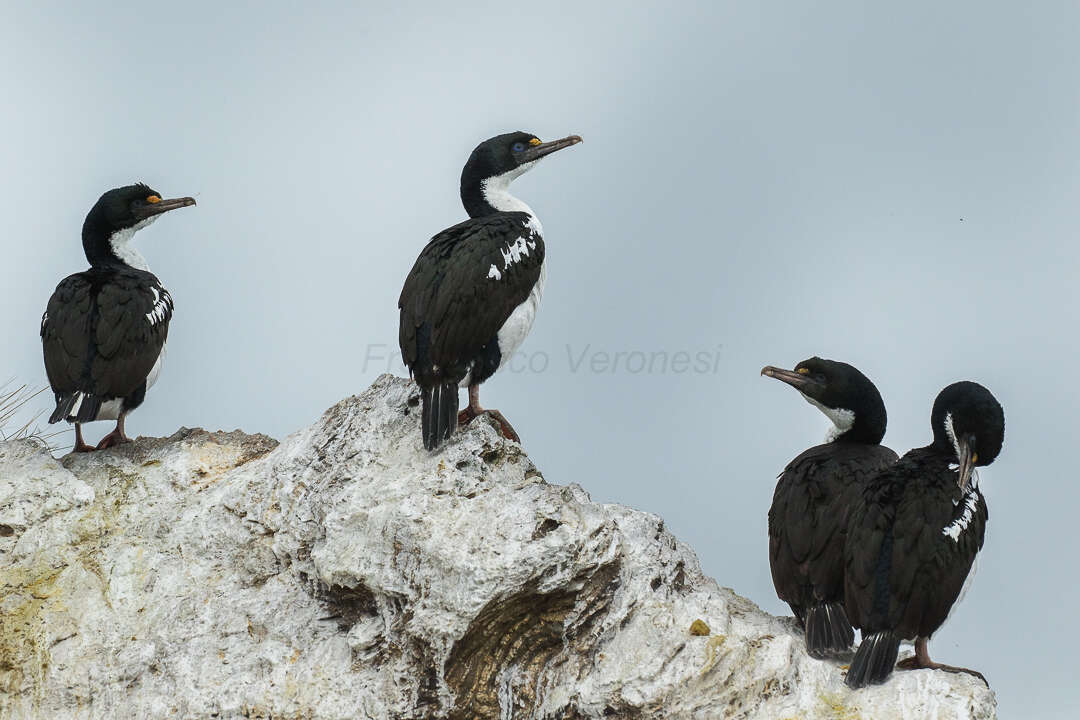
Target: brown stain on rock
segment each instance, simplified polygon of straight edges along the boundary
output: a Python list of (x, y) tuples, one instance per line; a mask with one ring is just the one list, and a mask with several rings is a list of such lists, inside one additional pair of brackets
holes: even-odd
[[(541, 593), (532, 588), (527, 588), (511, 596), (490, 602), (481, 610), (464, 635), (454, 646), (444, 669), (444, 676), (456, 700), (448, 716), (452, 720), (466, 720), (505, 716), (499, 702), (500, 684), (511, 683), (514, 706), (510, 714), (515, 717), (529, 715), (537, 703), (537, 689), (544, 670), (556, 656), (571, 655), (586, 657), (594, 641), (587, 631), (608, 608), (617, 583), (618, 563), (611, 563), (600, 567), (582, 582), (573, 582), (568, 585), (581, 589)], [(504, 671), (513, 668), (513, 678), (503, 678)]]
[(51, 663), (44, 611), (53, 605), (59, 605), (56, 583), (64, 568), (57, 568), (42, 563), (19, 567), (8, 567), (0, 571), (0, 596), (4, 596), (0, 609), (0, 691), (12, 695), (20, 694), (27, 680), (34, 678), (39, 682), (33, 683), (39, 688), (44, 686), (43, 679)]

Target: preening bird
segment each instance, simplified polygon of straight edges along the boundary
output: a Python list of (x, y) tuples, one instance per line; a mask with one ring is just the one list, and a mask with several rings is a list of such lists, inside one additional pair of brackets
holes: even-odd
[(171, 295), (150, 271), (142, 255), (131, 245), (135, 234), (166, 212), (196, 204), (193, 198), (162, 199), (159, 193), (142, 183), (110, 190), (103, 194), (86, 216), (82, 231), (83, 248), (91, 268), (62, 280), (50, 298), (39, 328), (47, 374), (57, 405), (48, 422), (55, 423), (64, 420), (75, 424), (75, 452), (95, 450), (83, 441), (81, 423), (99, 420), (117, 420), (116, 428), (102, 439), (96, 450), (129, 441), (124, 430), (124, 418), (144, 401), (147, 390), (156, 381), (162, 365), (173, 304)]
[(988, 511), (973, 468), (991, 464), (1002, 449), (1005, 419), (1001, 405), (985, 387), (968, 381), (952, 384), (941, 391), (934, 403), (931, 418), (933, 443), (911, 451), (867, 483), (851, 510), (845, 554), (845, 602), (851, 620), (862, 631), (862, 640), (845, 680), (853, 689), (885, 681), (894, 668), (901, 640), (915, 640), (915, 656), (899, 664), (902, 669), (932, 668), (981, 675), (977, 672), (932, 662), (928, 653), (928, 639), (943, 624), (966, 584), (977, 553), (983, 544)]
[[(461, 173), (460, 198), (470, 218), (435, 235), (420, 254), (405, 281), (398, 303), (400, 311), (399, 342), (403, 360), (421, 389), (422, 405), (421, 421), (424, 446), (431, 451), (451, 436), (459, 423), (465, 423), (487, 411), (499, 422), (504, 435), (519, 442), (518, 435), (498, 410), (484, 410), (479, 403), (478, 387), (507, 362), (531, 329), (545, 281), (545, 247), (541, 225), (532, 209), (509, 192), (510, 182), (535, 166), (542, 157), (582, 141), (576, 135), (545, 143), (529, 132), (513, 132), (488, 139), (475, 148)], [(469, 387), (469, 406), (458, 414), (458, 387)]]
[(854, 490), (898, 459), (895, 452), (879, 444), (886, 432), (886, 408), (876, 386), (862, 373), (850, 364), (814, 357), (797, 364), (793, 372), (768, 365), (760, 373), (789, 384), (834, 423), (823, 444), (813, 446), (793, 459), (779, 476), (768, 517), (770, 568), (778, 597), (789, 604), (804, 630), (807, 650), (814, 658), (850, 649), (855, 636), (843, 605), (844, 549), (848, 508)]

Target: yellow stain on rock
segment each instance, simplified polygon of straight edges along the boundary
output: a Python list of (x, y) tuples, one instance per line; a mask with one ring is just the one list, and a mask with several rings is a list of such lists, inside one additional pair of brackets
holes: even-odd
[(42, 616), (44, 610), (63, 610), (57, 581), (64, 569), (42, 563), (24, 567), (9, 566), (0, 571), (0, 597), (4, 597), (3, 610), (0, 614), (0, 689), (13, 695), (21, 689), (27, 676), (34, 677), (38, 688), (44, 687), (44, 679), (51, 662), (46, 626)]
[(715, 665), (719, 657), (719, 650), (726, 641), (726, 636), (722, 634), (717, 634), (710, 637), (706, 643), (706, 662), (701, 672), (703, 678)]
[(689, 629), (689, 633), (694, 636), (706, 636), (710, 635), (711, 631), (708, 625), (702, 619), (696, 619), (691, 625)]
[(818, 697), (826, 710), (830, 713), (833, 720), (861, 720), (861, 716), (858, 711), (845, 705), (838, 695), (823, 693)]
[(31, 679), (38, 689), (46, 687), (45, 678), (51, 664), (50, 647), (53, 641), (48, 630), (57, 625), (50, 617), (66, 612), (62, 577), (67, 570), (81, 568), (98, 579), (104, 601), (110, 607), (107, 577), (99, 561), (111, 537), (119, 530), (119, 519), (128, 502), (130, 491), (139, 480), (138, 476), (109, 468), (105, 487), (95, 486), (95, 498), (89, 505), (68, 510), (80, 514), (73, 526), (72, 545), (59, 568), (45, 559), (32, 558), (25, 562), (0, 569), (0, 689), (15, 694)]

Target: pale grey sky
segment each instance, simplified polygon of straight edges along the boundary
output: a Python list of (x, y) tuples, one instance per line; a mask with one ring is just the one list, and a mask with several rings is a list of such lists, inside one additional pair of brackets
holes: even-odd
[[(1008, 425), (1003, 455), (981, 475), (991, 519), (975, 585), (930, 647), (935, 660), (982, 669), (998, 693), (1002, 717), (1073, 718), (1078, 632), (1075, 523), (1080, 490), (1071, 475), (1080, 391), (1070, 366), (1080, 354), (1076, 325), (1080, 172), (1080, 7), (1070, 3), (531, 3), (227, 3), (194, 1), (184, 4), (7, 2), (0, 34), (0, 124), (3, 376), (44, 384), (37, 323), (55, 282), (85, 266), (78, 233), (88, 208), (105, 189), (142, 179), (167, 196), (194, 194), (200, 205), (174, 213), (139, 235), (139, 247), (177, 302), (162, 379), (127, 427), (135, 434), (168, 435), (182, 425), (286, 434), (313, 421), (328, 405), (366, 387), (396, 353), (397, 297), (403, 278), (428, 237), (465, 217), (456, 193), (460, 168), (473, 146), (490, 135), (520, 128), (550, 138), (579, 132), (586, 142), (549, 159), (514, 186), (545, 224), (549, 269), (545, 296), (519, 372), (502, 372), (483, 388), (484, 404), (503, 409), (550, 482), (583, 484), (596, 499), (652, 510), (698, 550), (706, 571), (772, 612), (784, 612), (768, 577), (765, 518), (776, 475), (791, 457), (823, 437), (827, 421), (789, 388), (757, 375), (764, 364), (789, 365), (815, 354), (854, 363), (879, 385), (890, 413), (887, 443), (900, 453), (929, 441), (929, 408), (940, 387), (960, 378), (987, 384), (1004, 405)], [(709, 360), (684, 372), (632, 372), (639, 360), (603, 371), (603, 355), (632, 352), (705, 354)]]

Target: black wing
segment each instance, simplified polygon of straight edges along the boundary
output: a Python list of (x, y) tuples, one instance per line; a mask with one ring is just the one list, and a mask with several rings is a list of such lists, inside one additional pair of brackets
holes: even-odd
[(144, 382), (159, 356), (167, 338), (168, 326), (173, 310), (172, 298), (154, 275), (139, 270), (92, 270), (67, 277), (57, 287), (49, 301), (41, 326), (44, 359), (49, 382), (57, 396), (58, 410), (64, 398), (80, 393), (97, 403), (109, 398), (129, 397)]
[(545, 251), (542, 238), (527, 214), (514, 212), (472, 219), (443, 231), (432, 239), (420, 254), (405, 282), (398, 303), (400, 311), (399, 342), (404, 362), (422, 384), (448, 380), (456, 382), (465, 376), (469, 363), (494, 337), (516, 307), (526, 300), (540, 276)]
[(901, 637), (915, 635), (928, 637), (944, 623), (952, 606), (958, 598), (976, 557), (983, 544), (988, 513), (985, 501), (977, 487), (971, 486), (962, 498), (957, 481), (957, 473), (946, 466), (935, 473), (926, 475), (921, 493), (907, 492), (898, 509), (894, 531), (893, 560), (889, 583), (895, 588), (889, 614), (897, 620)]
[(770, 564), (775, 588), (779, 597), (800, 611), (815, 602), (841, 601), (843, 596), (843, 552), (849, 506), (854, 499), (853, 494), (879, 472), (894, 463), (898, 457), (893, 451), (880, 445), (829, 444), (812, 447), (794, 459), (780, 476), (769, 513)]
[(947, 459), (931, 462), (922, 450), (910, 451), (896, 466), (875, 478), (851, 512), (845, 556), (845, 599), (850, 619), (865, 631), (892, 630), (901, 638), (927, 637), (943, 623), (960, 592), (983, 541), (988, 514), (983, 496), (974, 486), (961, 498), (955, 471), (949, 469)]

